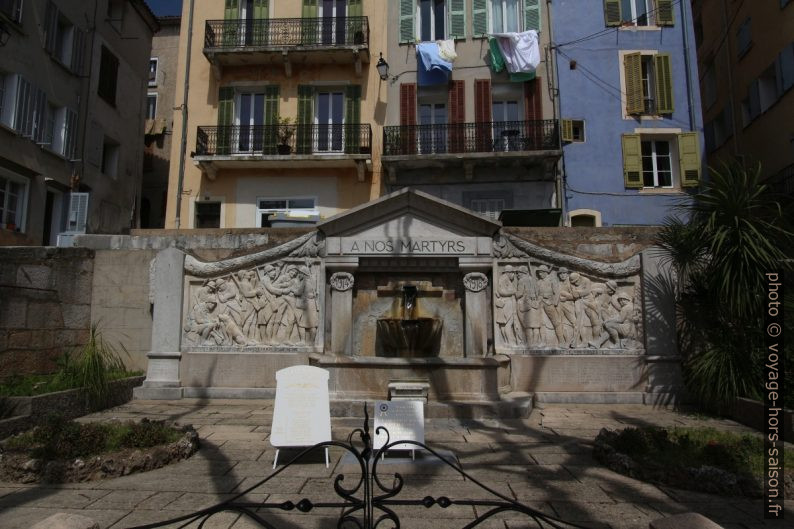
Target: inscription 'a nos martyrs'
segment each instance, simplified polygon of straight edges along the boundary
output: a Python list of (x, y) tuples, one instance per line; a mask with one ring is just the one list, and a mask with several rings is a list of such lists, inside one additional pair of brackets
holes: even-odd
[(348, 253), (381, 254), (461, 254), (472, 253), (470, 246), (465, 240), (444, 240), (422, 239), (375, 239), (371, 240), (356, 240), (348, 241), (344, 250)]

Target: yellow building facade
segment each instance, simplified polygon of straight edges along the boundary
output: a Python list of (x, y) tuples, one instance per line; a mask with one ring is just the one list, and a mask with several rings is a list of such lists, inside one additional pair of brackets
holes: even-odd
[(380, 140), (385, 114), (387, 88), (375, 66), (380, 52), (385, 50), (386, 10), (373, 0), (278, 2), (271, 0), (186, 0), (183, 7), (174, 110), (174, 127), (165, 228), (244, 228), (311, 224), (381, 195)]

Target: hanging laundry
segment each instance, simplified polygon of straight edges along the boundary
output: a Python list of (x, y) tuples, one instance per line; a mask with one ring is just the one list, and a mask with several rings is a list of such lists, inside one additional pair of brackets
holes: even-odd
[(428, 86), (448, 83), (452, 67), (451, 63), (441, 58), (439, 45), (435, 42), (419, 43), (416, 48), (418, 57), (417, 64), (417, 84), (420, 86)]
[(502, 33), (493, 35), (496, 39), (499, 45), (508, 73), (532, 72), (536, 69), (540, 62), (540, 58), (537, 31), (533, 30), (529, 30), (521, 33)]
[(489, 37), (488, 40), (489, 46), (489, 50), (490, 62), (492, 70), (497, 73), (502, 72), (505, 68), (505, 63), (502, 54), (501, 50), (497, 41), (495, 37)]
[(439, 48), (439, 54), (442, 59), (450, 63), (454, 62), (457, 57), (457, 54), (455, 50), (455, 44), (453, 39), (449, 39), (447, 40), (441, 40), (437, 41)]
[(509, 73), (509, 80), (512, 82), (522, 82), (534, 80), (536, 76), (536, 72), (520, 72), (516, 73)]

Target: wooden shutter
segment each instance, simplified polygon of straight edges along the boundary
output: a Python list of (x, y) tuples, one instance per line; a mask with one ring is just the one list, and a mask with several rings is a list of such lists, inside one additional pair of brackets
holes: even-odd
[(621, 0), (604, 0), (604, 10), (606, 26), (620, 26), (622, 23)]
[(254, 0), (254, 19), (265, 19), (269, 18), (269, 0)]
[(541, 19), (540, 4), (539, 0), (524, 0), (524, 31), (533, 30), (540, 31), (541, 27)]
[(673, 4), (673, 0), (656, 0), (656, 26), (674, 26)]
[(627, 114), (641, 114), (645, 111), (642, 81), (642, 54), (638, 52), (624, 55), (624, 68), (626, 95), (626, 110)]
[(84, 58), (84, 52), (86, 36), (86, 32), (80, 30), (74, 27), (74, 32), (72, 54), (70, 64), (71, 71), (78, 75), (82, 74)]
[(542, 109), (542, 105), (541, 78), (537, 77), (531, 81), (526, 81), (524, 84), (524, 100), (525, 119), (529, 121), (539, 120), (543, 120)]
[(225, 0), (224, 17), (225, 20), (235, 20), (239, 19), (238, 2), (240, 0)]
[(225, 155), (230, 153), (232, 138), (232, 132), (231, 128), (234, 118), (234, 88), (230, 87), (222, 87), (219, 89), (218, 108), (217, 154)]
[(279, 96), (279, 85), (266, 85), (264, 91), (264, 115), (263, 154), (275, 154), (278, 140)]
[(656, 92), (656, 114), (672, 114), (674, 110), (673, 87), (671, 67), (671, 55), (667, 53), (654, 55), (654, 60)]
[(52, 1), (49, 1), (46, 6), (45, 21), (45, 49), (50, 53), (54, 53), (56, 46), (58, 15), (58, 9)]
[(624, 174), (624, 184), (626, 188), (643, 188), (642, 169), (641, 140), (640, 134), (622, 134), (622, 141), (623, 164)]
[(414, 83), (402, 83), (400, 86), (400, 124), (402, 125), (401, 132), (399, 139), (399, 146), (393, 146), (393, 150), (398, 151), (403, 154), (412, 154), (416, 152), (416, 129), (415, 129), (417, 113), (416, 108), (416, 91), (417, 85)]
[(465, 140), (465, 82), (462, 80), (454, 80), (450, 82), (448, 97), (449, 116), (448, 123), (450, 152), (463, 152)]
[(492, 121), (492, 110), (491, 83), (490, 79), (475, 79), (475, 108), (476, 136), (477, 152), (483, 152), (492, 150), (493, 145), (492, 138), (492, 127), (490, 122)]
[(314, 87), (307, 85), (298, 85), (298, 92), (297, 121), (298, 122), (296, 134), (297, 146), (297, 152), (300, 154), (310, 154), (312, 150), (312, 126), (314, 118), (313, 106), (314, 100)]
[(70, 192), (69, 214), (67, 221), (67, 231), (74, 233), (85, 233), (86, 229), (89, 197), (89, 193), (83, 192)]
[(564, 142), (573, 142), (573, 129), (572, 120), (568, 119), (561, 119), (561, 140)]
[(316, 18), (318, 15), (318, 5), (317, 0), (302, 0), (302, 18)]
[(362, 6), (362, 0), (348, 0), (347, 5), (347, 17), (359, 17), (363, 15)]
[(301, 29), (301, 37), (303, 45), (313, 45), (317, 43), (318, 39), (318, 29), (319, 24), (317, 19), (318, 15), (318, 4), (317, 0), (302, 0), (302, 17), (303, 19)]
[(465, 0), (448, 0), (449, 38), (454, 39), (465, 39), (466, 35), (466, 4)]
[(67, 109), (65, 122), (64, 139), (61, 153), (69, 160), (74, 160), (77, 154), (78, 124), (78, 116), (76, 112), (70, 109)]
[(360, 111), (361, 103), (361, 85), (348, 85), (345, 91), (345, 127), (344, 134), (345, 152), (348, 153), (358, 154), (358, 149), (360, 145), (361, 129), (361, 115)]
[(400, 42), (402, 43), (415, 41), (415, 24), (414, 20), (415, 10), (415, 0), (400, 0), (400, 14), (399, 18), (400, 22), (399, 30), (400, 34)]
[(488, 23), (488, 0), (472, 0), (472, 12), (473, 34), (475, 37), (484, 36), (489, 32)]
[(694, 187), (699, 185), (701, 170), (701, 162), (699, 150), (699, 135), (695, 132), (687, 132), (678, 135), (678, 142), (681, 182), (682, 187)]

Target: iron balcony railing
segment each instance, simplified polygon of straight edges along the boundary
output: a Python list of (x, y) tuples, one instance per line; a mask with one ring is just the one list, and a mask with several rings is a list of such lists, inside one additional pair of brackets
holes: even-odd
[(559, 133), (557, 120), (537, 120), (533, 121), (511, 121), (423, 125), (389, 126), (383, 128), (383, 156), (465, 153), (509, 152), (554, 150), (559, 148)]
[(325, 48), (343, 46), (356, 46), (368, 49), (369, 41), (369, 29), (367, 17), (359, 16), (354, 17), (289, 18), (269, 19), (207, 20), (205, 28), (205, 49), (218, 51), (227, 49), (271, 47), (290, 47), (297, 46), (317, 48)]
[(295, 154), (302, 155), (327, 154), (371, 154), (372, 134), (370, 124), (354, 124), (338, 124), (320, 125), (314, 124), (298, 125), (214, 126), (199, 126), (197, 132), (196, 154), (213, 156), (236, 155), (266, 156)]

